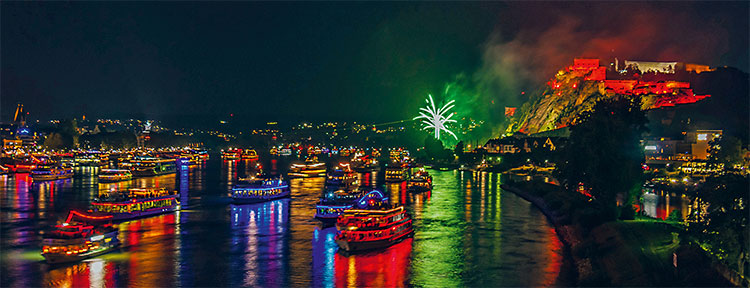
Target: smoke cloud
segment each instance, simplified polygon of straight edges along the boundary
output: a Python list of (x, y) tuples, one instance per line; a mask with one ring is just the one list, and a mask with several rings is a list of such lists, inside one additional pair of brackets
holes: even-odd
[[(486, 121), (485, 126), (473, 136), (485, 139), (498, 136), (507, 124), (503, 111), (505, 106), (520, 107), (534, 93), (540, 93), (544, 83), (559, 70), (572, 64), (574, 57), (601, 58), (601, 65), (608, 65), (615, 60), (676, 61), (719, 66), (729, 51), (730, 39), (725, 23), (718, 16), (688, 4), (648, 4), (631, 2), (622, 4), (610, 3), (579, 3), (573, 7), (565, 3), (557, 3), (558, 7), (550, 10), (549, 3), (512, 3), (508, 15), (500, 15), (497, 28), (488, 38), (482, 49), (482, 66), (471, 76), (471, 81), (466, 81), (466, 75), (457, 75), (456, 80), (446, 84), (447, 97), (461, 103), (457, 106), (458, 110)], [(503, 23), (516, 23), (518, 27), (506, 27)], [(747, 47), (746, 38), (738, 47)]]

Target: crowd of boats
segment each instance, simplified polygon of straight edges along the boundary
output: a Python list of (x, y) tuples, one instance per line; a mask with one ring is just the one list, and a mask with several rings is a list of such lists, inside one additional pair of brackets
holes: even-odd
[[(288, 178), (325, 177), (325, 188), (315, 208), (315, 218), (325, 225), (336, 226), (338, 231), (335, 240), (342, 252), (351, 253), (387, 247), (413, 235), (412, 219), (403, 206), (392, 206), (387, 196), (378, 190), (360, 184), (357, 172), (370, 172), (382, 169), (374, 157), (359, 155), (330, 169), (313, 155), (301, 163), (292, 164), (287, 175), (274, 174), (258, 169), (247, 178), (239, 178), (227, 195), (233, 203), (244, 204), (271, 201), (292, 196)], [(109, 252), (119, 246), (118, 230), (113, 227), (115, 223), (172, 212), (180, 209), (178, 192), (156, 187), (142, 187), (123, 190), (104, 190), (93, 198), (87, 211), (71, 210), (64, 222), (43, 233), (42, 254), (49, 264), (76, 261)], [(208, 159), (208, 154), (200, 151), (171, 153), (154, 153), (150, 155), (134, 155), (113, 161), (97, 161), (101, 168), (98, 177), (101, 183), (124, 181), (137, 177), (146, 177), (174, 173), (178, 164), (188, 165), (193, 161), (202, 161)], [(385, 182), (406, 182), (407, 191), (417, 193), (432, 190), (432, 178), (426, 170), (408, 163), (395, 162), (385, 165)], [(48, 156), (34, 156), (29, 171), (34, 181), (41, 181), (71, 178), (74, 170), (58, 157)], [(228, 160), (257, 160), (258, 156), (252, 148), (222, 151), (222, 158)], [(16, 173), (23, 173), (24, 166), (13, 161), (9, 168)], [(94, 161), (87, 161), (85, 165), (93, 165)]]

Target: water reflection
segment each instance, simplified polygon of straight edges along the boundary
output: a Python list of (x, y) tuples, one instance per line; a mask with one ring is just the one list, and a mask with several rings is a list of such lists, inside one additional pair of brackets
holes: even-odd
[[(73, 179), (35, 183), (25, 174), (0, 176), (1, 256), (0, 274), (2, 287), (81, 287), (245, 286), (313, 286), (317, 287), (360, 286), (544, 286), (555, 284), (561, 261), (561, 245), (543, 215), (527, 202), (498, 188), (501, 182), (499, 174), (481, 172), (433, 171), (434, 190), (422, 193), (407, 193), (405, 183), (380, 183), (376, 172), (358, 174), (361, 185), (386, 191), (392, 204), (405, 205), (414, 219), (415, 236), (386, 249), (350, 256), (340, 254), (334, 241), (335, 227), (323, 228), (314, 218), (315, 206), (324, 189), (324, 178), (290, 179), (292, 198), (263, 203), (242, 205), (231, 205), (225, 194), (237, 178), (252, 173), (255, 166), (252, 161), (214, 159), (203, 165), (179, 167), (178, 173), (114, 183), (98, 184), (95, 168), (83, 169)], [(93, 196), (103, 190), (120, 190), (144, 186), (155, 186), (179, 191), (182, 211), (118, 224), (123, 246), (117, 251), (74, 264), (49, 267), (39, 254), (40, 231), (64, 218), (69, 209), (87, 209)], [(287, 163), (280, 161), (268, 166), (287, 167)]]
[(232, 260), (233, 273), (241, 274), (241, 277), (233, 277), (233, 280), (242, 280), (238, 283), (233, 282), (231, 286), (284, 286), (284, 277), (287, 273), (285, 264), (288, 251), (287, 239), (289, 216), (289, 205), (290, 199), (281, 199), (263, 203), (239, 205), (231, 204), (232, 248), (232, 254), (235, 255)]

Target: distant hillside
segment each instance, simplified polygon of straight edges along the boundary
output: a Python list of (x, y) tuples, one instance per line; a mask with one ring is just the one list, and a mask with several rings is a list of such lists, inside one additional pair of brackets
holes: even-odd
[(643, 73), (633, 66), (619, 71), (608, 71), (602, 66), (598, 66), (598, 59), (576, 59), (575, 64), (560, 71), (550, 80), (541, 92), (534, 95), (520, 108), (511, 120), (506, 133), (519, 132), (530, 134), (543, 132), (572, 125), (579, 114), (590, 109), (600, 98), (641, 96), (643, 109), (649, 110), (653, 133), (673, 133), (690, 129), (727, 129), (747, 140), (748, 123), (750, 120), (748, 106), (748, 74), (732, 68), (720, 68), (699, 73), (693, 71), (679, 70), (669, 73), (651, 72)]

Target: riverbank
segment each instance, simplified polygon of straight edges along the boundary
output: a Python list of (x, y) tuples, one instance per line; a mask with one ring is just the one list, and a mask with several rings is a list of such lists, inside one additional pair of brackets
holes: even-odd
[(679, 228), (665, 223), (653, 221), (618, 221), (602, 223), (586, 197), (580, 194), (564, 191), (561, 187), (547, 183), (531, 182), (513, 182), (501, 185), (504, 190), (512, 192), (529, 201), (540, 209), (554, 226), (561, 241), (567, 246), (576, 267), (576, 285), (581, 286), (732, 286), (709, 265), (703, 265), (701, 254), (689, 245), (681, 243)]

